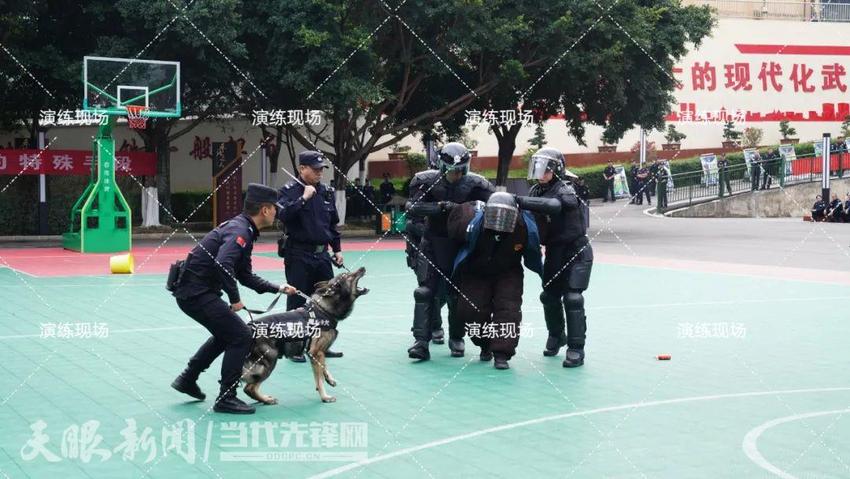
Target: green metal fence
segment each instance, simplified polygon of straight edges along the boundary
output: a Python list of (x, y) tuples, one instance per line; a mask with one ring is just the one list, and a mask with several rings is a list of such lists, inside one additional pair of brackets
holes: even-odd
[[(820, 156), (809, 155), (787, 162), (783, 159), (768, 159), (752, 168), (744, 164), (733, 165), (713, 173), (697, 171), (678, 173), (670, 175), (667, 186), (666, 207), (661, 189), (663, 182), (659, 182), (656, 193), (663, 204), (658, 205), (657, 210), (662, 213), (674, 207), (678, 208), (709, 201), (732, 195), (779, 186), (783, 186), (822, 181), (822, 160)], [(846, 169), (850, 169), (850, 155), (844, 153), (832, 154), (830, 171), (831, 177), (842, 178)]]

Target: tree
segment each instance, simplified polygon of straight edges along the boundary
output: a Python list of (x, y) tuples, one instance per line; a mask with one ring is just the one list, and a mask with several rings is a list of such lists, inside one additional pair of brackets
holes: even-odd
[[(82, 107), (80, 98), (83, 56), (90, 53), (97, 45), (97, 38), (91, 32), (116, 33), (118, 29), (117, 14), (106, 1), (77, 2), (64, 2), (37, 0), (10, 2), (0, 20), (0, 42), (5, 48), (0, 54), (0, 82), (3, 86), (0, 93), (0, 129), (8, 131), (23, 129), (28, 132), (31, 144), (35, 145), (39, 131), (46, 131), (46, 127), (39, 124), (41, 110), (76, 110)], [(60, 137), (57, 144), (61, 145)]]
[(346, 172), (370, 153), (384, 148), (416, 132), (427, 131), (434, 125), (449, 118), (495, 84), (477, 80), (471, 66), (460, 65), (451, 49), (472, 49), (466, 35), (473, 23), (462, 11), (477, 6), (408, 0), (397, 13), (381, 2), (279, 0), (251, 5), (245, 12), (252, 18), (245, 22), (243, 37), (250, 53), (250, 63), (263, 65), (254, 78), (258, 89), (243, 85), (240, 91), (255, 109), (299, 108), (321, 110), (324, 114), (323, 125), (285, 126), (300, 147), (322, 150), (333, 162), (339, 172)]
[(846, 115), (841, 125), (841, 133), (840, 135), (846, 138), (850, 138), (850, 115)]
[[(586, 124), (604, 126), (603, 140), (605, 144), (616, 144), (628, 130), (637, 125), (647, 130), (663, 128), (664, 117), (675, 100), (673, 94), (676, 82), (670, 73), (674, 65), (687, 51), (688, 46), (697, 46), (709, 33), (714, 24), (708, 7), (682, 6), (675, 0), (665, 0), (651, 3), (629, 0), (615, 2), (607, 12), (594, 0), (543, 2), (520, 17), (531, 22), (528, 30), (534, 34), (519, 39), (511, 48), (518, 56), (530, 51), (545, 53), (545, 61), (509, 78), (516, 81), (499, 91), (501, 104), (520, 104), (533, 110), (538, 122), (556, 113), (563, 113), (569, 133), (583, 146)], [(499, 173), (496, 183), (504, 184), (519, 128), (500, 127), (493, 130), (499, 142)], [(543, 13), (536, 17), (533, 10)], [(508, 92), (518, 92), (513, 98)]]
[(543, 123), (537, 123), (537, 124), (533, 138), (528, 142), (539, 150), (545, 145), (547, 144)]
[(791, 136), (797, 134), (796, 129), (790, 126), (790, 121), (786, 119), (779, 122), (779, 126), (781, 135), (784, 140), (788, 140)]
[(676, 129), (675, 125), (671, 123), (667, 125), (667, 129), (664, 137), (668, 143), (677, 144), (681, 142), (682, 140), (687, 138), (687, 136)]
[(758, 147), (761, 142), (763, 138), (763, 130), (759, 128), (752, 127), (744, 128), (743, 137), (744, 146), (749, 148), (753, 148)]
[(724, 139), (729, 142), (733, 141), (737, 141), (741, 136), (741, 132), (734, 129), (734, 125), (735, 126), (733, 121), (727, 121), (724, 125), (723, 133), (722, 134)]

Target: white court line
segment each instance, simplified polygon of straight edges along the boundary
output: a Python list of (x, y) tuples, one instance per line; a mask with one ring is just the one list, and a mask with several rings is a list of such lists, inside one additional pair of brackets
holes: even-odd
[(775, 466), (763, 457), (763, 455), (759, 452), (757, 444), (759, 437), (767, 430), (778, 425), (790, 422), (797, 421), (809, 418), (828, 415), (843, 414), (850, 412), (850, 408), (841, 410), (836, 410), (806, 413), (788, 416), (772, 420), (764, 423), (748, 432), (745, 437), (742, 443), (742, 448), (744, 452), (750, 460), (760, 467), (775, 475), (784, 479), (797, 479), (795, 476)]
[[(118, 282), (126, 276), (124, 275), (84, 275), (88, 278), (115, 278), (105, 282), (77, 283), (55, 283), (47, 282), (38, 286), (41, 287), (60, 287), (64, 288), (71, 287), (91, 287), (106, 286), (110, 285), (114, 282)], [(164, 288), (164, 281), (158, 278), (155, 280), (135, 280), (133, 286), (144, 286), (148, 287), (155, 286)], [(409, 276), (412, 280), (416, 279), (412, 273), (396, 273), (398, 274), (374, 275), (369, 278), (380, 278)], [(166, 273), (154, 273), (140, 274), (144, 277), (160, 276), (164, 277)], [(48, 280), (52, 278), (63, 279), (69, 278), (74, 276), (55, 276), (53, 277), (43, 277)], [(279, 271), (279, 269), (261, 270), (254, 269), (254, 271)], [(43, 278), (19, 271), (32, 277)], [(17, 285), (6, 285), (3, 287), (12, 287)], [(7, 267), (0, 265), (0, 270)]]
[(546, 416), (534, 419), (506, 424), (446, 438), (376, 456), (342, 466), (311, 476), (310, 479), (316, 479), (332, 477), (354, 469), (416, 452), (441, 446), (477, 437), (523, 427), (575, 417), (623, 410), (702, 401), (784, 394), (796, 394), (838, 392), (850, 391), (850, 387), (835, 387), (833, 388), (823, 388), (771, 391), (761, 391), (689, 397), (628, 404)]
[(0, 270), (4, 269), (8, 269), (19, 274), (22, 274), (32, 278), (41, 278), (40, 276), (34, 275), (32, 274), (19, 269), (11, 267), (11, 266), (7, 264), (5, 265), (0, 265)]
[[(108, 334), (138, 333), (139, 332), (154, 332), (180, 330), (196, 330), (200, 331), (204, 330), (197, 325), (189, 325), (187, 326), (180, 326), (153, 328), (138, 328), (132, 329), (110, 330)], [(389, 335), (408, 336), (410, 331), (387, 331), (365, 330), (356, 330), (346, 331), (346, 334), (363, 335)], [(41, 334), (26, 334), (22, 335), (12, 335), (0, 336), (0, 341), (8, 339), (35, 338), (41, 338)], [(44, 338), (46, 339), (55, 340), (54, 338)]]
[[(587, 311), (629, 309), (641, 308), (645, 309), (673, 307), (707, 306), (718, 305), (732, 305), (750, 303), (806, 302), (820, 302), (830, 300), (842, 301), (850, 299), (850, 296), (832, 296), (825, 297), (785, 298), (744, 300), (736, 301), (708, 301), (694, 302), (662, 303), (642, 305), (634, 305), (589, 307)], [(149, 332), (196, 329), (195, 325), (183, 326), (111, 330), (110, 334)], [(404, 336), (408, 335), (408, 331), (382, 331), (354, 329), (350, 331), (346, 330), (346, 334)], [(22, 335), (10, 335), (0, 336), (0, 340), (28, 338), (40, 338), (41, 334), (24, 334)], [(363, 314), (372, 319), (396, 319), (401, 315), (375, 315)], [(527, 307), (522, 310), (526, 313), (543, 311), (538, 307)], [(285, 308), (277, 308), (268, 312), (273, 313), (285, 312)], [(533, 326), (538, 323), (526, 320), (524, 324)], [(408, 304), (408, 302), (390, 302), (394, 304)], [(382, 305), (389, 302), (382, 301)], [(155, 285), (159, 287), (159, 282)]]

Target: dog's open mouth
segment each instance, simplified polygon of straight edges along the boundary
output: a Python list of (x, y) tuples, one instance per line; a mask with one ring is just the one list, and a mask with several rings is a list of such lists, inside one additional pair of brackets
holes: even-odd
[(367, 288), (359, 287), (359, 280), (364, 276), (366, 271), (364, 267), (360, 267), (352, 273), (352, 281), (351, 285), (357, 296), (360, 296), (368, 293), (369, 289)]

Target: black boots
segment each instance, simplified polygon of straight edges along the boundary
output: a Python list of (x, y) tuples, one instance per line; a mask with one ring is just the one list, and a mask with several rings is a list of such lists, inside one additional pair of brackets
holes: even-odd
[(439, 327), (439, 329), (432, 331), (432, 342), (435, 344), (440, 345), (444, 344), (445, 339), (444, 341), (445, 334), (443, 329)]
[(546, 356), (556, 356), (561, 348), (567, 344), (567, 336), (563, 331), (559, 336), (555, 337), (550, 335), (547, 340), (543, 354)]
[(451, 357), (464, 357), (465, 346), (464, 341), (462, 338), (457, 339), (449, 338), (449, 347), (451, 351)]
[(505, 370), (510, 368), (508, 361), (508, 359), (505, 355), (498, 353), (494, 353), (494, 368), (501, 370)]
[(584, 360), (585, 354), (583, 349), (568, 348), (565, 359), (562, 364), (563, 367), (568, 368), (573, 368), (581, 366), (584, 364)]
[(255, 413), (255, 408), (252, 406), (247, 404), (236, 397), (235, 391), (231, 391), (230, 393), (225, 393), (216, 403), (213, 408), (215, 412), (235, 414), (251, 414)]
[(193, 377), (185, 370), (172, 382), (171, 387), (180, 392), (202, 401), (206, 397), (199, 387), (196, 382), (197, 376)]
[(425, 361), (430, 359), (430, 354), (428, 346), (428, 341), (416, 340), (412, 347), (409, 348), (408, 351), (409, 358), (414, 359)]
[(481, 349), (480, 356), (480, 360), (485, 362), (493, 359), (493, 354), (490, 349), (489, 345), (487, 346), (482, 346)]

